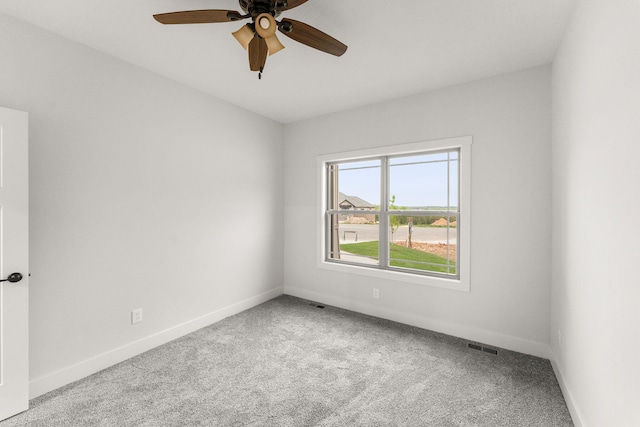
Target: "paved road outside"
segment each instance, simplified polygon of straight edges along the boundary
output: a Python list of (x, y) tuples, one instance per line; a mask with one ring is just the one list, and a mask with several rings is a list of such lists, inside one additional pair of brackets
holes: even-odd
[[(340, 224), (339, 232), (340, 243), (351, 243), (355, 242), (357, 237), (357, 242), (375, 241), (380, 239), (378, 238), (379, 228), (377, 224)], [(419, 227), (413, 226), (412, 241), (418, 242), (435, 243), (447, 243), (447, 227)], [(400, 226), (393, 235), (393, 241), (406, 241), (408, 233), (408, 226)], [(450, 243), (455, 243), (457, 228), (448, 228)]]

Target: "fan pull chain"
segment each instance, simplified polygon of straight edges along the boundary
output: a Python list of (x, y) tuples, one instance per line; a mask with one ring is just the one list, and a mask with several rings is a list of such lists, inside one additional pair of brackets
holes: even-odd
[(259, 80), (261, 80), (263, 71), (263, 67), (261, 67), (259, 71), (258, 78), (259, 76)]

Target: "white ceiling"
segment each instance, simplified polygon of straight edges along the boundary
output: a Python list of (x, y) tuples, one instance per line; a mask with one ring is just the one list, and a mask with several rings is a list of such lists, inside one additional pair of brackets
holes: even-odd
[(281, 15), (312, 25), (350, 46), (345, 55), (338, 58), (300, 44), (278, 33), (286, 49), (268, 59), (262, 81), (249, 70), (247, 54), (230, 34), (245, 22), (187, 25), (160, 25), (151, 16), (157, 13), (197, 9), (228, 9), (241, 11), (236, 0), (1, 0), (0, 12), (28, 22), (123, 60), (160, 74), (280, 122), (286, 123), (548, 63), (552, 61), (572, 11), (578, 0), (312, 0)]

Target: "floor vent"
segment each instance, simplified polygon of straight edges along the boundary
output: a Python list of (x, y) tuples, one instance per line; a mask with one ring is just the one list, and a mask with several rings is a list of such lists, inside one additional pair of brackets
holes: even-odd
[(319, 303), (313, 302), (309, 302), (309, 305), (313, 307), (319, 308), (320, 309), (324, 309), (325, 307), (325, 305)]
[(467, 343), (467, 347), (471, 349), (495, 355), (498, 355), (498, 350), (494, 348), (489, 347), (479, 344), (471, 343)]

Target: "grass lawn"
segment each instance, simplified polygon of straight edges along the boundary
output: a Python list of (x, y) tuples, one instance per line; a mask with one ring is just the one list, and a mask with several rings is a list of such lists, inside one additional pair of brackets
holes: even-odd
[[(430, 271), (455, 274), (455, 268), (447, 272), (446, 259), (429, 253), (394, 244), (390, 244), (390, 251), (391, 265), (397, 267), (407, 268)], [(354, 243), (344, 244), (340, 245), (340, 250), (353, 254), (378, 259), (378, 241), (372, 241), (370, 242)], [(455, 266), (455, 261), (450, 261), (450, 266)], [(420, 263), (431, 263), (440, 265), (426, 265)]]

